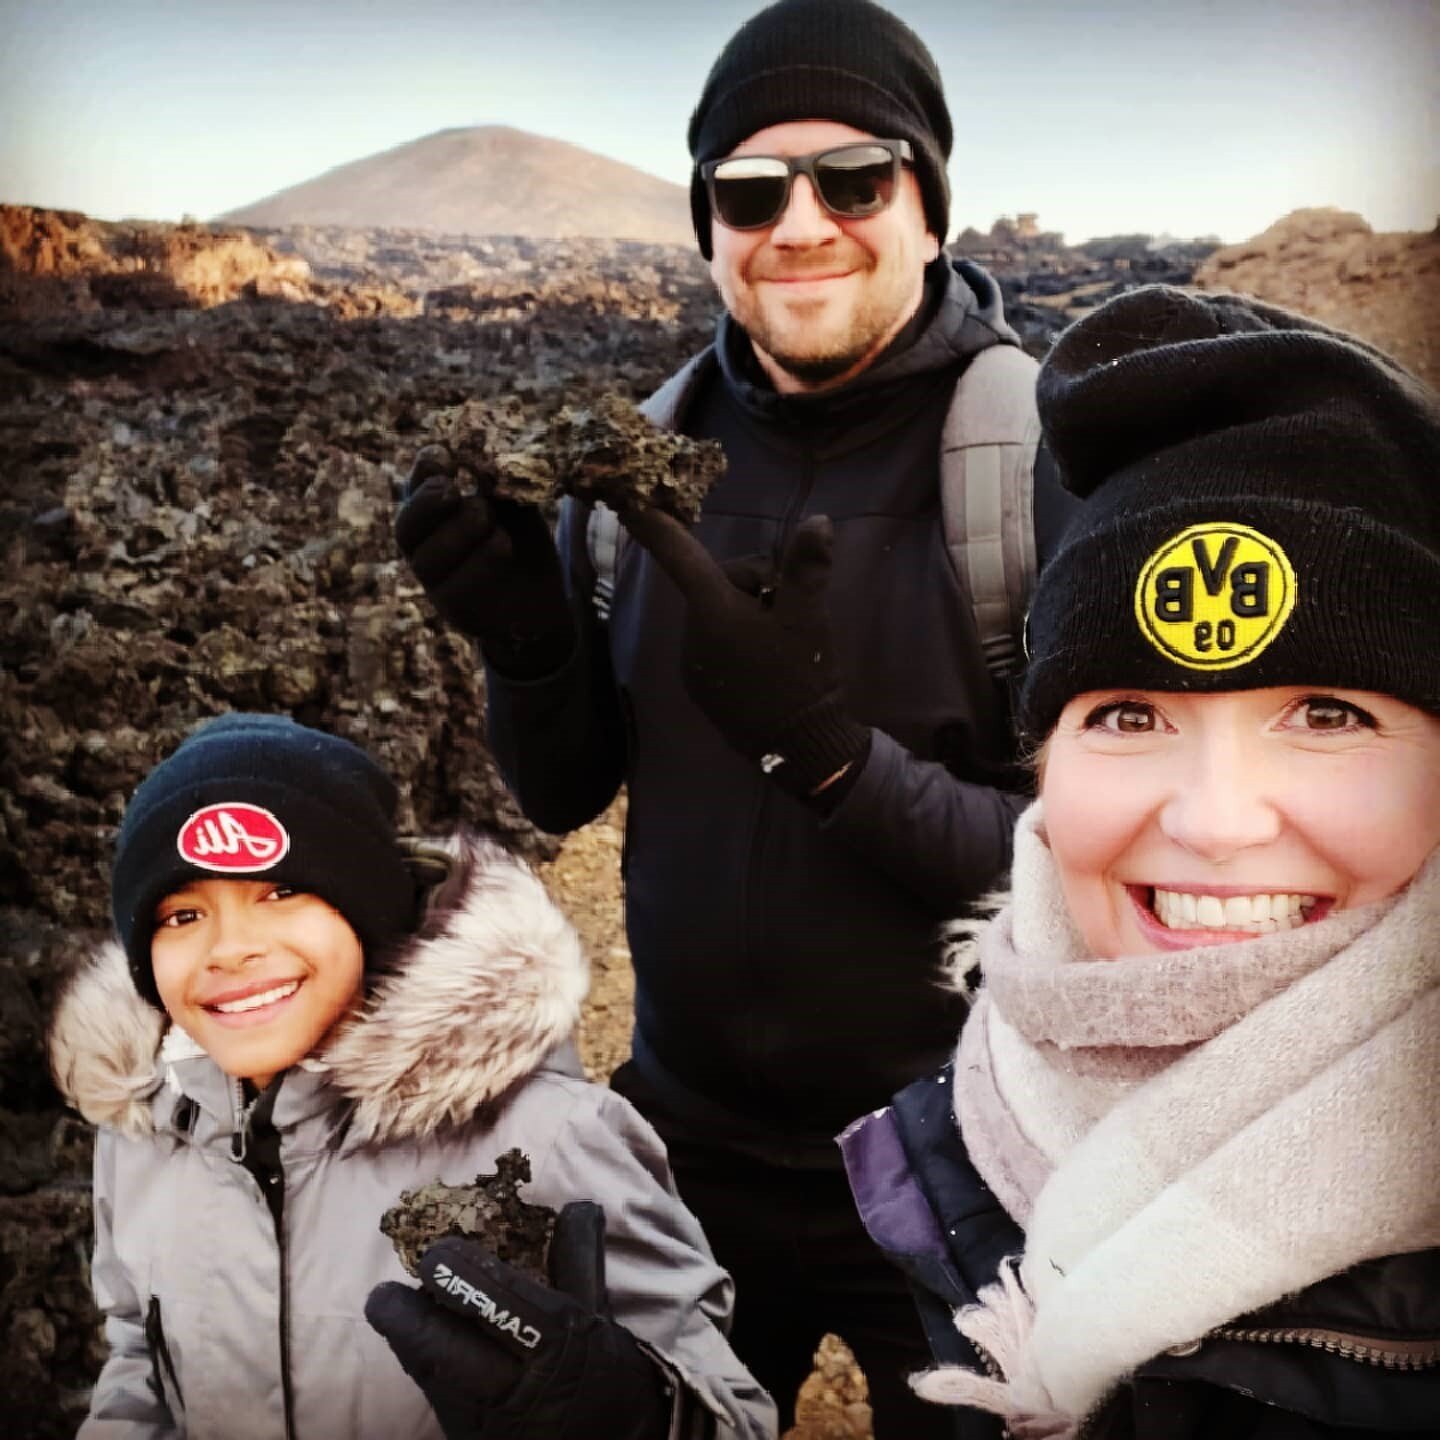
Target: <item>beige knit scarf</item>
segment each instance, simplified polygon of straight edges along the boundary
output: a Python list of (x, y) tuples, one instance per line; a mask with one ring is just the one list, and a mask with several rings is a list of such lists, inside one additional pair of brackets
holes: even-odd
[(1001, 1368), (1003, 1381), (953, 1366), (930, 1370), (913, 1382), (925, 1398), (999, 1413), (1016, 1437), (1071, 1436), (1114, 1386), (1144, 1361), (1365, 1259), (1440, 1245), (1440, 850), (1395, 900), (1331, 915), (1303, 928), (1209, 948), (1103, 961), (1089, 959), (1066, 911), (1038, 802), (1020, 819), (1010, 902), (977, 935), (983, 981), (956, 1053), (955, 1112), (976, 1169), (1027, 1234), (1024, 1256), (955, 1321)]

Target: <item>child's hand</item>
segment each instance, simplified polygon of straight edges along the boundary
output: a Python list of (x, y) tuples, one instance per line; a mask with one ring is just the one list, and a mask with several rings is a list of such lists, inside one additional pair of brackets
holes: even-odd
[(450, 1236), (429, 1247), (421, 1261), (421, 1291), (391, 1281), (374, 1288), (366, 1304), (366, 1319), (388, 1341), (404, 1369), (426, 1394), (449, 1440), (592, 1440), (600, 1434), (618, 1440), (661, 1440), (669, 1434), (672, 1405), (669, 1379), (626, 1329), (610, 1318), (604, 1280), (603, 1210), (588, 1201), (566, 1205), (558, 1216), (548, 1262), (553, 1289), (534, 1282), (474, 1241)]

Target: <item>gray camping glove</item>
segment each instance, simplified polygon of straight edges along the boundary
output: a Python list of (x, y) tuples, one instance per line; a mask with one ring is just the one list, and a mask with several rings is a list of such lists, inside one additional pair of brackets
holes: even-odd
[(664, 1440), (670, 1434), (675, 1388), (667, 1375), (626, 1329), (611, 1318), (604, 1277), (604, 1212), (589, 1201), (568, 1204), (560, 1211), (549, 1253), (550, 1286), (542, 1285), (501, 1260), (476, 1241), (452, 1235), (436, 1242), (421, 1257), (421, 1290), (386, 1281), (371, 1292), (365, 1310), (367, 1320), (386, 1339), (404, 1369), (426, 1395), (448, 1440)]
[(768, 557), (747, 557), (721, 566), (682, 524), (659, 511), (625, 513), (623, 522), (680, 589), (687, 602), (682, 657), (684, 683), (689, 696), (733, 746), (788, 791), (803, 798), (818, 797), (864, 763), (872, 733), (846, 714), (825, 601), (834, 538), (826, 516), (812, 516), (797, 526), (777, 570)]
[(396, 542), (436, 609), (451, 626), (478, 640), (486, 661), (508, 679), (538, 679), (561, 668), (574, 652), (578, 634), (565, 591), (559, 558), (546, 519), (537, 509), (514, 501), (459, 492), (451, 453), (442, 445), (429, 445), (417, 454), (395, 522)]

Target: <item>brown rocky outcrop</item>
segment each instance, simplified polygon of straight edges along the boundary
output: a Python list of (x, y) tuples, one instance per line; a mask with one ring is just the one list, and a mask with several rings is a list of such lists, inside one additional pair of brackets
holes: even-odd
[(1202, 288), (1243, 293), (1297, 311), (1356, 334), (1387, 350), (1434, 386), (1440, 386), (1440, 223), (1431, 232), (1375, 233), (1359, 215), (1330, 207), (1294, 211), (1252, 239), (1215, 251), (1197, 271), (1194, 282)]
[(313, 298), (310, 267), (299, 255), (282, 256), (245, 231), (216, 231), (191, 223), (168, 225), (98, 222), (79, 214), (0, 204), (0, 313), (35, 318), (54, 310), (88, 311), (108, 306), (157, 310), (218, 305), (241, 297), (302, 300)]
[(1001, 286), (1007, 317), (1028, 352), (1041, 358), (1064, 326), (1115, 295), (1144, 283), (1189, 284), (1196, 266), (1219, 243), (1207, 240), (1179, 241), (1137, 234), (1096, 238), (1072, 247), (1060, 232), (1042, 230), (1036, 213), (1024, 212), (1015, 217), (999, 217), (986, 233), (968, 225), (948, 247), (952, 253), (974, 260), (989, 270)]

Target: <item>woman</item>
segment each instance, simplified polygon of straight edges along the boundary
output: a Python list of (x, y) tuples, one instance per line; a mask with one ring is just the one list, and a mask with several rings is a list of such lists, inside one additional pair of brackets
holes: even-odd
[(927, 1399), (956, 1406), (958, 1437), (1302, 1438), (1440, 1434), (1440, 658), (1440, 406), (1388, 358), (1351, 338), (1258, 303), (1153, 287), (1114, 299), (1064, 334), (1040, 374), (1041, 421), (1068, 486), (1088, 501), (1034, 596), (1021, 719), (1038, 738), (1039, 799), (1019, 824), (1011, 896), (955, 948), (955, 983), (982, 978), (953, 1063), (841, 1137), (857, 1201), (873, 1237), (910, 1273), (938, 1367), (911, 1381)]

